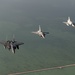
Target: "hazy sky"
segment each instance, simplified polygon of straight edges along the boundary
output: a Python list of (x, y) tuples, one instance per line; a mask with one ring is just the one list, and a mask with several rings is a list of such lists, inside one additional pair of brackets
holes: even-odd
[(46, 17), (45, 16), (49, 17), (54, 16), (67, 16), (72, 14), (72, 17), (75, 13), (75, 0), (0, 0), (0, 20), (7, 20), (7, 16), (9, 20), (15, 20), (14, 16), (15, 17), (23, 18), (24, 16), (31, 17), (42, 16)]
[[(17, 9), (23, 10), (21, 9), (29, 9), (30, 8), (35, 9), (39, 9), (40, 8), (42, 10), (41, 8), (45, 8), (43, 9), (50, 8), (51, 9), (55, 8), (59, 8), (62, 9), (60, 8), (64, 9), (67, 8), (72, 8), (73, 9), (75, 4), (75, 0), (0, 0), (0, 10), (14, 9), (18, 10)], [(66, 9), (66, 10), (67, 10), (68, 9)], [(70, 10), (71, 10), (72, 9), (70, 9)]]

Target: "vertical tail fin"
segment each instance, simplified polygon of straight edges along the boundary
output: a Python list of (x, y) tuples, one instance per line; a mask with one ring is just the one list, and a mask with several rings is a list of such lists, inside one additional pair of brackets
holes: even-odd
[(70, 21), (70, 17), (68, 17), (68, 21)]
[(70, 25), (66, 22), (62, 22), (65, 24), (68, 26)]
[(39, 24), (39, 31), (41, 31), (41, 26)]

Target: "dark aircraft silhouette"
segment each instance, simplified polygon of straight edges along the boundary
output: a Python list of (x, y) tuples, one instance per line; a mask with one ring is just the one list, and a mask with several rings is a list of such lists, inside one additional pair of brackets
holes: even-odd
[(25, 44), (22, 42), (14, 41), (13, 40), (10, 44), (12, 52), (15, 53), (15, 50), (20, 48), (19, 47), (19, 46)]
[(15, 53), (15, 50), (20, 48), (19, 47), (19, 46), (25, 44), (23, 42), (19, 42), (17, 41), (13, 38), (14, 39), (10, 40), (0, 42), (0, 44), (2, 44), (3, 45), (5, 49), (12, 50), (12, 53)]

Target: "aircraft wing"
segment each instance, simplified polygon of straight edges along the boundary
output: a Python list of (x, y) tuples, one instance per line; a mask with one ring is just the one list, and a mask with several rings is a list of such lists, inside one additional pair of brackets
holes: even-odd
[(73, 23), (72, 26), (75, 27), (75, 23)]
[(15, 49), (13, 48), (11, 48), (13, 54), (14, 53), (15, 55)]
[(41, 36), (43, 37), (41, 38), (45, 38), (45, 35), (42, 34)]
[(15, 42), (14, 45), (23, 45), (25, 43), (21, 42)]

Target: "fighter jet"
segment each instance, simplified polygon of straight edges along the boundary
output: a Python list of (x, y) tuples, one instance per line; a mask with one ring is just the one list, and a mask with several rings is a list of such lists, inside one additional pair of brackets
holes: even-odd
[(25, 44), (23, 42), (13, 41), (12, 40), (10, 44), (12, 52), (13, 53), (15, 53), (15, 50), (20, 48), (19, 47), (19, 46)]
[(62, 22), (68, 26), (70, 26), (70, 25), (74, 27), (74, 25), (72, 21), (71, 22), (70, 18), (69, 16), (67, 22)]
[(25, 44), (23, 42), (19, 42), (17, 41), (13, 38), (14, 39), (10, 40), (0, 42), (0, 44), (2, 44), (3, 45), (5, 49), (12, 50), (12, 53), (15, 53), (15, 49), (19, 49), (19, 46)]
[(15, 53), (15, 50), (20, 48), (19, 47), (19, 46), (25, 44), (23, 42), (19, 42), (15, 40), (15, 36), (13, 34), (13, 39), (12, 39), (10, 44), (12, 52), (13, 53)]
[(35, 32), (31, 32), (38, 35), (43, 38), (45, 38), (45, 35), (50, 33), (48, 32), (42, 32), (42, 30), (39, 24), (39, 30)]
[(75, 23), (73, 23), (70, 19), (70, 18), (69, 16), (67, 22), (62, 22), (64, 23), (68, 26), (72, 25), (70, 26), (75, 27)]

